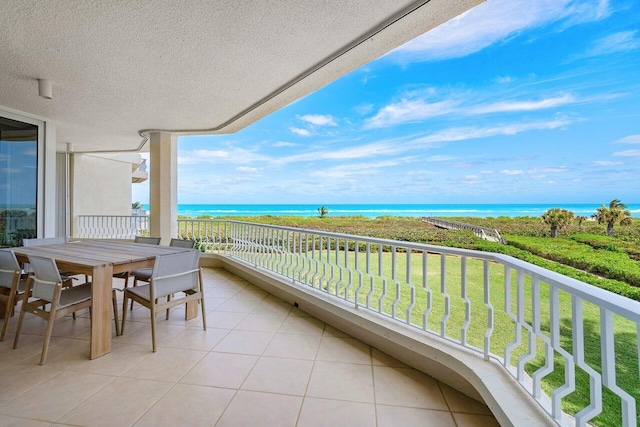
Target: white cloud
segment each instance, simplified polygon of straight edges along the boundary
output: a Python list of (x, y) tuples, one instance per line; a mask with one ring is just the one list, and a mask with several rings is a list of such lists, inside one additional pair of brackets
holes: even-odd
[(278, 141), (273, 144), (273, 147), (279, 148), (284, 147), (294, 147), (299, 145), (291, 142), (282, 141)]
[(301, 120), (316, 126), (337, 126), (335, 119), (330, 115), (309, 114), (298, 117)]
[(446, 155), (432, 155), (434, 156), (427, 157), (425, 160), (425, 161), (430, 162), (434, 162), (449, 161), (455, 159), (455, 157)]
[(291, 132), (297, 135), (306, 137), (311, 136), (311, 132), (309, 130), (301, 128), (294, 127), (290, 127), (289, 130)]
[(608, 161), (594, 161), (592, 164), (592, 166), (608, 166), (619, 165), (623, 164), (622, 162)]
[(640, 150), (626, 150), (624, 151), (616, 152), (612, 154), (613, 156), (620, 157), (640, 157)]
[(497, 77), (496, 77), (495, 81), (500, 84), (507, 84), (512, 82), (515, 81), (515, 78), (508, 76), (499, 76)]
[(356, 113), (360, 115), (366, 115), (370, 113), (374, 109), (374, 105), (369, 103), (364, 103), (355, 106), (353, 108)]
[(611, 54), (632, 51), (640, 48), (640, 39), (636, 35), (637, 31), (622, 31), (596, 40), (591, 48), (581, 55), (576, 56), (579, 58), (590, 57)]
[(525, 173), (525, 171), (521, 170), (502, 170), (501, 173), (505, 175), (513, 176), (517, 175), (521, 175)]
[(178, 163), (182, 165), (186, 165), (202, 163), (210, 163), (215, 164), (219, 163), (228, 164), (245, 164), (255, 162), (260, 162), (269, 161), (269, 157), (258, 153), (256, 149), (248, 149), (232, 147), (226, 150), (213, 150), (199, 149), (188, 151), (180, 151), (178, 155)]
[(570, 95), (562, 95), (564, 96), (555, 97), (534, 101), (502, 101), (474, 107), (468, 111), (472, 114), (482, 114), (508, 112), (523, 111), (533, 111), (543, 109), (553, 108), (569, 104), (575, 103), (576, 99)]
[(405, 160), (399, 159), (390, 160), (370, 163), (347, 164), (315, 171), (311, 175), (324, 178), (335, 179), (345, 179), (354, 176), (362, 176), (375, 175), (379, 173), (381, 168), (393, 167), (408, 162)]
[(567, 0), (495, 0), (486, 2), (414, 39), (392, 52), (390, 56), (400, 62), (429, 61), (461, 57), (477, 52), (491, 45), (515, 37), (526, 30), (565, 20), (565, 26), (601, 19), (610, 14), (608, 0), (593, 0), (589, 1)]
[(444, 115), (453, 112), (458, 103), (453, 101), (448, 100), (430, 103), (422, 99), (418, 99), (412, 100), (404, 99), (398, 102), (390, 104), (384, 107), (374, 116), (366, 120), (364, 124), (364, 129), (372, 129), (392, 126), (403, 123), (412, 122), (418, 122), (430, 118)]
[(640, 144), (640, 134), (637, 134), (633, 135), (629, 135), (627, 136), (614, 141), (614, 143), (625, 144)]
[(251, 167), (246, 167), (240, 166), (235, 168), (236, 171), (244, 173), (255, 173), (261, 170), (259, 168)]

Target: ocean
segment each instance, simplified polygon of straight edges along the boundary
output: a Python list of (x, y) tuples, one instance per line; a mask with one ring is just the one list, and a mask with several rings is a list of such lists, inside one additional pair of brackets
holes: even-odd
[[(588, 217), (596, 211), (601, 204), (324, 204), (329, 212), (327, 216), (362, 216), (372, 218), (384, 216), (420, 217), (427, 216), (450, 217), (498, 217), (541, 216), (547, 209), (559, 207), (572, 211), (576, 215), (582, 215)], [(178, 215), (190, 217), (207, 216), (258, 216), (263, 215), (286, 216), (301, 216), (305, 217), (318, 216), (318, 208), (323, 204), (178, 204)], [(640, 204), (627, 204), (633, 217), (640, 217)]]

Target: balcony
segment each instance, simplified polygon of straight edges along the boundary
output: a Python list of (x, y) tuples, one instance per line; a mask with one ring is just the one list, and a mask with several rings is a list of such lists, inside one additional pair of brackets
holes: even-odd
[[(640, 305), (636, 302), (507, 256), (497, 254), (289, 228), (220, 220), (179, 220), (180, 236), (197, 240), (199, 248), (208, 254), (203, 261), (206, 265), (224, 268), (323, 321), (488, 405), (502, 425), (541, 424), (574, 425), (601, 424), (636, 425), (635, 388), (621, 385), (629, 377), (634, 385), (638, 378), (637, 351)], [(100, 237), (119, 232), (104, 230)], [(575, 399), (576, 387), (584, 397)], [(567, 406), (575, 416), (565, 414)]]
[[(113, 339), (113, 352), (96, 360), (88, 360), (89, 319), (86, 314), (73, 321), (71, 317), (60, 319), (56, 324), (46, 366), (38, 366), (45, 322), (35, 316), (27, 318), (19, 348), (12, 351), (12, 335), (0, 344), (0, 425), (47, 425), (52, 422), (77, 425), (281, 425), (285, 426), (344, 425), (403, 425), (498, 425), (487, 407), (331, 326), (224, 269), (206, 267), (204, 274), (208, 330), (203, 332), (200, 319), (185, 321), (182, 310), (176, 309), (169, 320), (158, 320), (159, 351), (152, 354), (148, 311), (141, 308), (134, 309), (124, 335)], [(190, 402), (187, 412), (184, 401)]]

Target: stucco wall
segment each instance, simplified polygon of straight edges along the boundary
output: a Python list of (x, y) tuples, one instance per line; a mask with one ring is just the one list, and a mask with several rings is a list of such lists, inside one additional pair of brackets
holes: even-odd
[(77, 215), (131, 215), (131, 202), (132, 192), (131, 185), (132, 163), (84, 154), (73, 154), (70, 173), (70, 193), (71, 214), (74, 232), (77, 228)]

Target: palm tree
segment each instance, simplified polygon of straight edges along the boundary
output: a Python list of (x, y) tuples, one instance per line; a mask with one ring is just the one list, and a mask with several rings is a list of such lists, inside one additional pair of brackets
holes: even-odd
[(579, 227), (582, 227), (584, 221), (587, 220), (587, 217), (580, 215), (578, 216), (575, 217), (575, 218), (578, 222)]
[(328, 214), (329, 212), (327, 208), (324, 205), (317, 209), (317, 210), (320, 216), (320, 218), (322, 218)]
[(629, 223), (632, 214), (627, 210), (627, 206), (618, 199), (615, 199), (610, 202), (608, 208), (604, 204), (591, 216), (600, 224), (607, 224), (607, 236), (613, 236), (614, 232), (614, 225), (618, 222), (624, 225)]
[(553, 208), (548, 210), (542, 215), (542, 219), (544, 223), (548, 225), (550, 228), (551, 237), (553, 238), (557, 237), (557, 231), (564, 229), (569, 225), (570, 225), (574, 217), (573, 212), (565, 209), (557, 208)]

